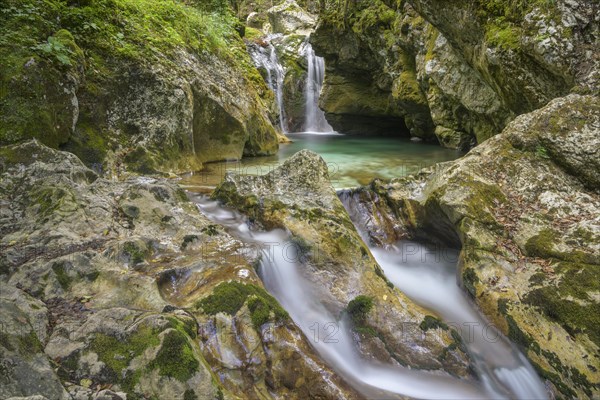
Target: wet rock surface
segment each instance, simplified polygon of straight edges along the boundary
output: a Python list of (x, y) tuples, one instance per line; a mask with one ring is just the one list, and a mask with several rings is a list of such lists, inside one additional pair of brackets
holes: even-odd
[[(318, 359), (307, 340), (289, 319), (262, 320), (257, 326), (249, 307), (259, 297), (278, 307), (266, 292), (254, 270), (258, 254), (257, 249), (240, 242), (205, 217), (174, 182), (162, 179), (137, 177), (124, 181), (111, 181), (97, 176), (72, 154), (51, 149), (34, 140), (0, 149), (2, 218), (1, 225), (0, 312), (2, 316), (0, 343), (0, 395), (4, 398), (39, 395), (49, 399), (201, 398), (259, 398), (285, 396), (291, 398), (360, 398)], [(201, 300), (219, 298), (224, 288), (232, 286), (250, 289), (235, 310), (214, 310)]]
[(468, 361), (465, 354), (451, 344), (453, 340), (450, 335), (440, 334), (423, 335), (418, 325), (425, 319), (426, 311), (409, 300), (389, 283), (358, 234), (329, 181), (327, 166), (320, 156), (307, 150), (302, 150), (285, 162), (282, 166), (263, 176), (241, 176), (229, 173), (213, 194), (214, 198), (241, 211), (254, 223), (266, 229), (283, 228), (290, 232), (293, 241), (299, 245), (304, 270), (303, 274), (317, 287), (326, 307), (336, 314), (343, 312), (349, 302), (361, 294), (373, 298), (373, 311), (369, 313), (368, 326), (357, 326), (357, 331), (361, 333), (357, 337), (366, 356), (423, 369), (444, 370), (458, 376), (467, 376)]
[(502, 134), (487, 141), (458, 161), (445, 163), (407, 178), (394, 180), (388, 184), (375, 181), (368, 187), (340, 194), (353, 197), (367, 214), (364, 225), (375, 244), (390, 244), (395, 238), (392, 227), (399, 225), (403, 235), (453, 246), (462, 246), (460, 261), (460, 279), (464, 288), (486, 316), (514, 342), (520, 346), (547, 384), (557, 396), (587, 398), (597, 397), (600, 378), (598, 374), (598, 292), (600, 249), (599, 225), (600, 205), (595, 174), (586, 168), (595, 164), (599, 133), (598, 97), (571, 95), (551, 101), (545, 108), (519, 117), (509, 124)]
[(325, 57), (328, 67), (321, 103), (331, 124), (341, 132), (358, 133), (353, 127), (362, 125), (364, 133), (386, 132), (398, 135), (406, 134), (441, 143), (445, 147), (467, 149), (498, 133), (517, 115), (535, 110), (554, 98), (571, 92), (598, 94), (598, 56), (592, 49), (599, 41), (599, 22), (597, 16), (597, 5), (589, 1), (559, 1), (546, 5), (534, 2), (504, 5), (487, 2), (454, 2), (450, 8), (442, 1), (410, 1), (399, 5), (383, 0), (342, 7), (331, 2), (320, 13), (319, 22), (311, 40), (318, 55)]

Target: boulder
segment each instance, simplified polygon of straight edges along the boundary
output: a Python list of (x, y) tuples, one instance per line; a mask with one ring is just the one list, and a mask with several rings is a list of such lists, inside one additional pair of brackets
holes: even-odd
[(24, 292), (10, 285), (0, 281), (0, 398), (25, 397), (37, 395), (50, 399), (69, 399), (68, 395), (55, 371), (50, 359), (43, 351), (44, 344), (48, 338), (49, 325), (47, 311), (44, 303), (30, 296)]
[(315, 17), (310, 14), (297, 4), (295, 0), (285, 0), (284, 2), (267, 10), (268, 18), (272, 28), (272, 33), (281, 33), (285, 35), (294, 34), (308, 35), (315, 25), (316, 21)]
[(327, 288), (323, 294), (324, 301), (334, 314), (342, 312), (351, 300), (360, 295), (371, 297), (374, 305), (366, 326), (362, 327), (357, 326), (363, 351), (370, 356), (377, 354), (379, 358), (410, 365), (414, 368), (435, 369), (444, 370), (459, 376), (468, 376), (466, 355), (452, 345), (450, 335), (440, 334), (424, 335), (418, 327), (425, 317), (426, 311), (413, 303), (389, 283), (358, 234), (330, 182), (326, 164), (320, 156), (308, 150), (302, 150), (289, 159), (278, 168), (263, 176), (244, 176), (228, 173), (213, 194), (214, 198), (243, 212), (254, 223), (266, 229), (283, 228), (290, 232), (293, 241), (301, 245), (306, 277), (318, 288)]
[[(240, 241), (207, 219), (172, 180), (132, 176), (123, 181), (101, 179), (71, 153), (54, 150), (35, 140), (0, 148), (0, 233), (0, 315), (0, 398), (39, 396), (50, 399), (71, 398), (93, 400), (143, 397), (172, 398), (262, 398), (269, 396), (340, 398), (356, 399), (361, 397), (322, 363), (306, 339), (273, 298), (265, 290), (254, 269), (259, 255), (257, 249)], [(219, 304), (229, 304), (219, 296), (230, 287), (247, 289), (239, 309), (226, 313), (205, 306), (211, 299), (220, 298)], [(256, 308), (256, 301), (276, 312), (273, 319)]]
[[(71, 8), (50, 7), (50, 11), (31, 0), (22, 5), (39, 18), (33, 21), (17, 7), (4, 13), (6, 31), (15, 33), (18, 40), (10, 45), (1, 44), (0, 53), (6, 61), (1, 67), (0, 144), (10, 144), (34, 138), (51, 147), (65, 149), (75, 154), (88, 166), (99, 172), (121, 172), (125, 169), (148, 174), (199, 170), (205, 162), (273, 154), (278, 148), (277, 132), (270, 119), (276, 119), (269, 112), (274, 98), (251, 63), (235, 24), (228, 20), (219, 21), (217, 30), (204, 16), (214, 4), (201, 4), (199, 8), (176, 1), (167, 7), (146, 7), (132, 14), (124, 3), (86, 4), (86, 29), (77, 21), (84, 5), (75, 5)], [(106, 13), (123, 15), (123, 24), (137, 34), (125, 34), (106, 17)], [(175, 25), (170, 22), (174, 15), (187, 15)], [(142, 22), (151, 19), (159, 25), (152, 27)], [(114, 30), (115, 34), (107, 37), (99, 32)], [(201, 32), (193, 36), (188, 32)]]

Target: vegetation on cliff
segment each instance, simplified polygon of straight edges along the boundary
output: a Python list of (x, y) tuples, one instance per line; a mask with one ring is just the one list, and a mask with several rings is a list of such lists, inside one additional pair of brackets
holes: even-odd
[[(136, 170), (164, 170), (197, 167), (204, 161), (241, 156), (243, 150), (247, 155), (272, 153), (277, 146), (274, 129), (271, 125), (267, 111), (272, 100), (272, 95), (251, 62), (239, 32), (239, 24), (226, 7), (213, 8), (205, 2), (111, 0), (87, 1), (35, 0), (9, 1), (3, 3), (0, 15), (0, 54), (2, 58), (0, 102), (0, 143), (6, 144), (33, 137), (53, 147), (61, 146), (80, 155), (87, 164), (106, 164), (108, 151), (116, 151), (116, 156)], [(216, 111), (229, 116), (219, 126), (200, 119), (205, 102), (214, 102)], [(231, 106), (229, 98), (240, 94), (239, 105)], [(231, 139), (224, 135), (229, 131), (234, 133)], [(206, 129), (214, 131), (207, 137)]]

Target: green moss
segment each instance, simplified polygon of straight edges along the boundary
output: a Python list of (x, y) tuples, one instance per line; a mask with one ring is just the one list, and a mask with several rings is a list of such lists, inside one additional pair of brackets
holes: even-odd
[(254, 327), (258, 330), (265, 323), (271, 321), (286, 321), (289, 317), (287, 313), (272, 296), (263, 289), (254, 285), (234, 281), (222, 283), (215, 287), (212, 294), (199, 301), (196, 306), (202, 308), (205, 314), (214, 315), (221, 312), (234, 316), (246, 302), (251, 313), (251, 317)]
[(352, 19), (352, 30), (356, 33), (362, 33), (372, 29), (382, 29), (387, 30), (391, 29), (392, 25), (396, 18), (396, 12), (385, 4), (385, 3), (379, 0), (367, 2), (369, 6), (355, 13)]
[(191, 318), (187, 318), (183, 319), (172, 317), (167, 317), (170, 323), (173, 328), (178, 330), (182, 333), (188, 335), (192, 339), (196, 339), (197, 335), (198, 328), (197, 324), (195, 320)]
[(99, 359), (106, 364), (109, 369), (118, 377), (121, 376), (121, 371), (127, 367), (132, 359), (142, 354), (145, 349), (158, 346), (161, 342), (156, 334), (151, 328), (141, 328), (139, 331), (124, 340), (100, 333), (97, 333), (90, 344), (90, 350), (97, 354)]
[(546, 160), (550, 159), (550, 156), (549, 156), (546, 148), (541, 145), (538, 145), (536, 148), (535, 152), (536, 156), (542, 159), (546, 159)]
[(198, 235), (194, 235), (193, 234), (189, 235), (185, 235), (183, 239), (182, 243), (180, 247), (183, 251), (184, 250), (189, 246), (199, 240), (199, 239)]
[(499, 48), (507, 50), (519, 50), (521, 38), (523, 34), (522, 29), (511, 24), (500, 25), (496, 24), (491, 24), (487, 26), (486, 36), (486, 40), (490, 45), (499, 47)]
[(419, 326), (422, 331), (426, 332), (431, 329), (439, 329), (448, 330), (448, 325), (439, 319), (435, 317), (427, 315), (424, 319)]
[(534, 274), (529, 278), (529, 282), (533, 285), (540, 285), (543, 283), (547, 280), (547, 278), (546, 274), (542, 272), (539, 272)]
[(600, 276), (597, 265), (577, 264), (562, 262), (555, 269), (555, 273), (560, 276), (556, 284), (534, 289), (524, 297), (523, 301), (538, 308), (542, 313), (552, 320), (558, 323), (571, 335), (587, 334), (596, 345), (600, 346), (600, 332), (598, 328), (600, 324), (600, 304), (591, 297), (589, 293), (596, 293), (600, 291)]
[(193, 349), (186, 335), (177, 330), (171, 330), (166, 332), (163, 337), (161, 347), (156, 357), (149, 366), (152, 368), (159, 368), (161, 376), (171, 377), (181, 382), (184, 382), (191, 378), (199, 369), (199, 363), (194, 354)]
[(498, 223), (490, 212), (491, 209), (494, 208), (496, 203), (505, 204), (507, 201), (505, 194), (496, 186), (487, 184), (468, 178), (458, 183), (460, 186), (468, 188), (469, 192), (469, 198), (467, 204), (467, 214), (480, 222), (485, 223), (500, 228)]
[(184, 392), (184, 400), (198, 400), (198, 398), (194, 391), (195, 390), (189, 389)]
[(41, 187), (34, 190), (31, 195), (33, 202), (39, 206), (37, 210), (38, 215), (42, 217), (49, 217), (58, 210), (64, 207), (66, 208), (71, 207), (76, 204), (76, 201), (74, 195), (66, 189), (59, 187)]
[(471, 297), (474, 298), (476, 297), (476, 285), (480, 282), (478, 276), (473, 268), (466, 268), (463, 270), (462, 277), (463, 285)]
[(539, 354), (539, 345), (535, 342), (531, 336), (524, 332), (520, 329), (517, 323), (514, 319), (509, 313), (509, 304), (508, 300), (504, 299), (498, 299), (498, 310), (504, 317), (507, 322), (508, 330), (507, 335), (511, 341), (519, 346), (523, 349), (526, 350), (531, 347), (537, 349)]
[(245, 29), (245, 33), (244, 37), (249, 40), (256, 41), (264, 37), (265, 36), (263, 32), (257, 29), (248, 26), (247, 25)]
[(146, 256), (147, 251), (141, 248), (141, 246), (131, 241), (127, 241), (123, 246), (123, 251), (128, 257), (131, 265), (136, 265), (143, 262)]
[(579, 250), (575, 250), (568, 252), (561, 252), (555, 249), (554, 245), (559, 241), (561, 236), (560, 233), (551, 229), (543, 229), (536, 235), (530, 238), (525, 245), (525, 249), (528, 256), (546, 258), (553, 258), (569, 262), (589, 264), (595, 264), (600, 261), (597, 256)]
[(10, 336), (1, 330), (0, 331), (0, 345), (9, 351), (14, 351), (14, 347), (11, 343), (10, 338)]
[(56, 278), (63, 290), (68, 290), (72, 283), (73, 279), (68, 273), (64, 262), (57, 262), (52, 264), (52, 269), (56, 277)]
[(201, 230), (205, 233), (209, 236), (215, 236), (219, 234), (217, 225), (209, 225)]
[(432, 26), (428, 26), (428, 33), (427, 31), (428, 36), (426, 46), (427, 44), (427, 51), (425, 56), (425, 60), (426, 62), (431, 60), (434, 58), (434, 54), (435, 44), (439, 36), (439, 31), (438, 31)]
[(572, 399), (577, 398), (577, 393), (571, 389), (568, 385), (563, 382), (563, 378), (559, 375), (551, 372), (544, 369), (536, 363), (532, 361), (530, 361), (540, 376), (542, 378), (551, 382), (558, 390), (558, 391), (564, 395), (566, 399)]
[(19, 348), (23, 354), (29, 354), (31, 355), (37, 353), (43, 352), (43, 347), (38, 338), (35, 331), (31, 330), (28, 334), (19, 336), (18, 337)]
[[(375, 273), (379, 278), (383, 279), (388, 287), (392, 289), (394, 288), (394, 284), (390, 281), (388, 279), (385, 275), (382, 269), (377, 265), (375, 267)], [(366, 255), (366, 250), (365, 251), (361, 245), (361, 254), (363, 250), (365, 253), (364, 255)]]
[(356, 325), (360, 325), (365, 323), (367, 318), (368, 313), (372, 310), (373, 306), (373, 298), (363, 295), (359, 295), (348, 303), (346, 310), (351, 319)]

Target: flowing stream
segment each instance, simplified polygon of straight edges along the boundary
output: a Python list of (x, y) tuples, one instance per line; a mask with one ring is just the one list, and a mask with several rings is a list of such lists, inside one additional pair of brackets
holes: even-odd
[[(259, 245), (263, 250), (259, 273), (267, 289), (283, 306), (323, 359), (347, 381), (366, 396), (378, 398), (465, 399), (547, 399), (544, 386), (522, 354), (479, 314), (457, 285), (456, 276), (457, 252), (446, 249), (432, 249), (417, 243), (405, 242), (386, 249), (371, 247), (371, 252), (391, 282), (415, 302), (430, 310), (459, 332), (470, 356), (479, 382), (463, 380), (451, 376), (366, 360), (360, 356), (348, 322), (332, 314), (322, 302), (329, 295), (302, 276), (303, 266), (289, 251), (295, 249), (285, 231), (252, 232), (241, 214), (224, 208), (202, 195), (195, 195), (195, 200), (201, 212), (243, 241)], [(309, 42), (304, 46), (308, 69), (305, 91), (305, 134), (289, 135), (295, 142), (284, 146), (276, 156), (251, 159), (235, 163), (212, 164), (207, 171), (185, 177), (182, 182), (187, 189), (200, 192), (210, 190), (220, 182), (226, 171), (234, 170), (242, 174), (260, 175), (268, 172), (300, 149), (307, 148), (320, 153), (328, 164), (332, 183), (337, 189), (364, 184), (376, 177), (387, 179), (404, 176), (436, 162), (456, 159), (461, 153), (399, 139), (346, 137), (333, 132), (318, 104), (325, 72), (324, 60), (316, 56)], [(281, 128), (285, 132), (285, 117), (282, 94), (284, 71), (277, 59), (275, 48), (270, 44), (254, 54), (255, 63), (266, 68), (269, 85), (276, 95), (280, 113)], [(340, 197), (363, 239), (368, 244), (366, 229), (361, 224), (365, 219), (350, 193), (342, 191)]]
[[(327, 294), (312, 284), (302, 275), (303, 265), (288, 251), (295, 246), (288, 246), (289, 237), (284, 231), (254, 232), (250, 230), (243, 216), (224, 207), (200, 194), (194, 198), (201, 212), (214, 222), (220, 224), (241, 240), (262, 245), (262, 258), (259, 273), (266, 287), (287, 311), (309, 340), (321, 357), (346, 380), (367, 397), (398, 398), (407, 397), (429, 399), (542, 399), (546, 397), (543, 386), (522, 355), (505, 339), (499, 336), (495, 330), (487, 336), (488, 340), (473, 339), (467, 345), (474, 358), (474, 365), (481, 382), (466, 381), (449, 376), (366, 360), (359, 355), (348, 323), (329, 312), (321, 301)], [(371, 249), (389, 279), (415, 301), (439, 313), (449, 322), (460, 322), (479, 323), (483, 326), (488, 326), (464, 296), (456, 284), (454, 264), (439, 257), (422, 264), (411, 258), (404, 260), (399, 252)], [(333, 322), (337, 331), (334, 339), (328, 340)], [(417, 250), (414, 254), (423, 254), (423, 247), (411, 244)], [(473, 329), (475, 337), (483, 333), (483, 329)], [(498, 339), (493, 344), (489, 337)], [(468, 337), (463, 329), (462, 337)]]

